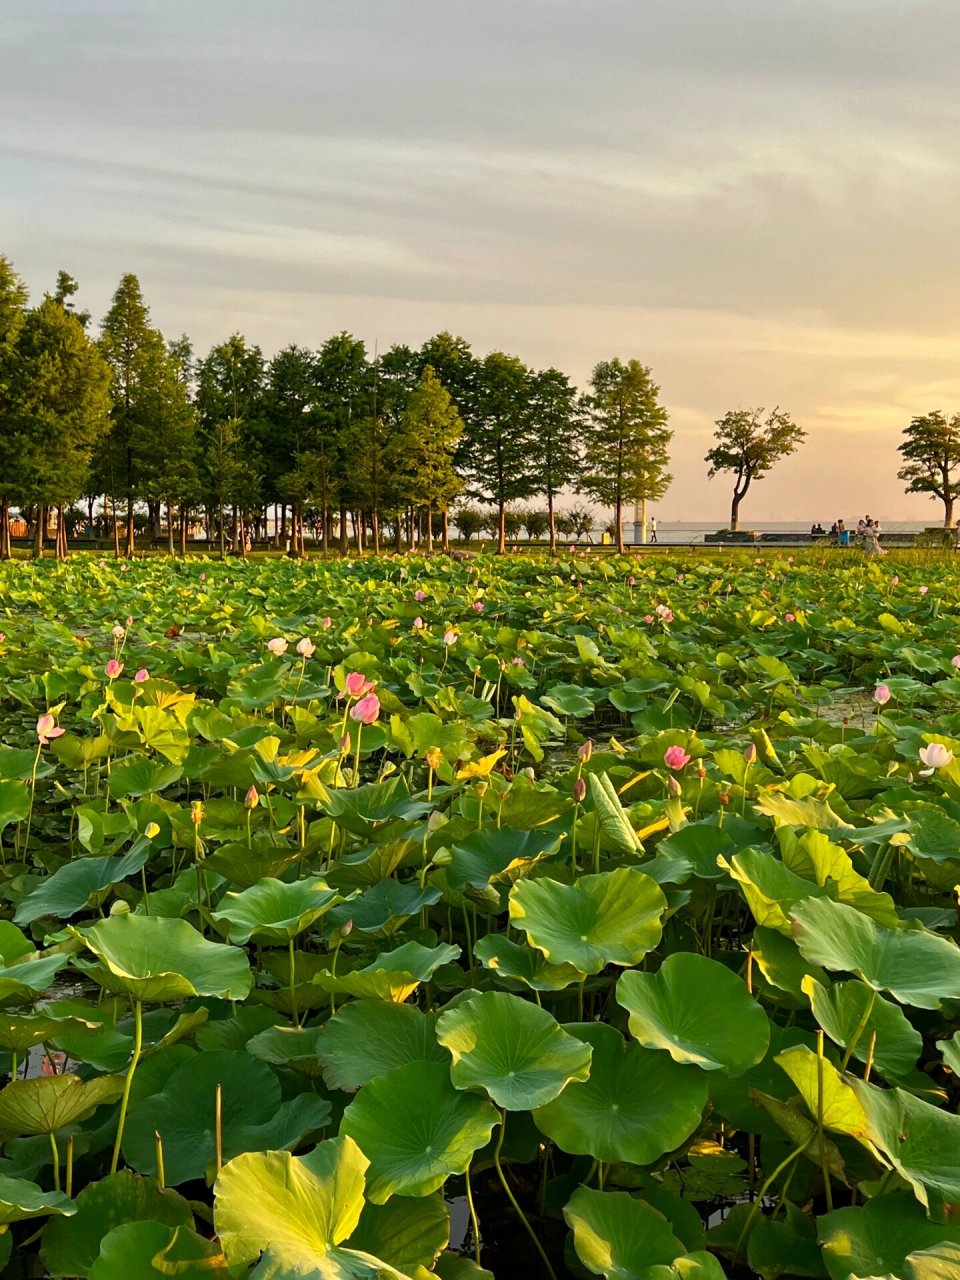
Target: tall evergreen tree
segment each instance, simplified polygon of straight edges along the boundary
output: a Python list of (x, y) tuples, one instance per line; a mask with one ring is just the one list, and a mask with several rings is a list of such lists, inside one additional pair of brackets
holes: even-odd
[(667, 426), (668, 413), (659, 402), (659, 388), (652, 380), (651, 371), (634, 358), (625, 364), (618, 358), (596, 364), (591, 377), (591, 391), (583, 400), (589, 420), (583, 490), (598, 502), (614, 508), (617, 548), (622, 553), (625, 549), (623, 535), (623, 507), (626, 502), (645, 503), (663, 496), (673, 479), (666, 469), (669, 462), (668, 447), (673, 434)]
[(18, 341), (24, 324), (28, 292), (7, 258), (0, 255), (0, 559), (10, 559), (11, 550), (9, 510), (11, 501), (17, 499), (22, 478), (22, 450), (18, 440), (16, 413), (16, 370)]
[(578, 394), (566, 374), (554, 368), (533, 374), (530, 382), (531, 408), (537, 447), (534, 453), (535, 476), (537, 491), (546, 497), (551, 552), (556, 553), (557, 541), (555, 502), (558, 492), (577, 479), (581, 468), (581, 452), (582, 416)]
[(465, 428), (462, 439), (461, 464), (470, 478), (473, 496), (493, 503), (497, 509), (497, 530), (498, 552), (502, 554), (506, 548), (505, 509), (509, 503), (529, 497), (536, 489), (533, 426), (530, 410), (530, 372), (518, 358), (495, 351), (475, 364), (460, 409)]
[(451, 503), (463, 487), (454, 466), (456, 451), (463, 432), (463, 422), (449, 392), (441, 384), (431, 365), (427, 364), (416, 388), (409, 397), (405, 410), (388, 446), (388, 467), (394, 488), (403, 504), (426, 509), (427, 550), (433, 547), (433, 514), (439, 511), (443, 517), (444, 541), (446, 545), (447, 516)]

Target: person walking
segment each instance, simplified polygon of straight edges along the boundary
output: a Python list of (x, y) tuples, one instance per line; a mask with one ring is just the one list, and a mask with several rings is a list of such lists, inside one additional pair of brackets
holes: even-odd
[(651, 518), (651, 537), (650, 539), (651, 543), (658, 543), (657, 530), (657, 521), (655, 516)]

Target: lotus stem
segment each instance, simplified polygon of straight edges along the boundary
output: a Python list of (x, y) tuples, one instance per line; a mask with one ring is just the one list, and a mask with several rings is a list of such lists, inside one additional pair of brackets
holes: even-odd
[(66, 1160), (65, 1183), (65, 1193), (69, 1199), (73, 1197), (73, 1170), (74, 1148), (74, 1138), (72, 1133), (67, 1137)]
[(481, 1267), (481, 1241), (479, 1223), (473, 1199), (469, 1167), (465, 1173), (465, 1190), (474, 1244), (474, 1256), (477, 1267)]
[(117, 1133), (112, 1156), (110, 1172), (114, 1174), (117, 1170), (133, 1078), (140, 1056), (142, 1045), (142, 1001), (136, 1000), (134, 1006), (134, 1044), (130, 1063), (126, 1075), (121, 1099)]
[(149, 899), (149, 895), (145, 871), (145, 866), (141, 868), (141, 880), (144, 903), (145, 913), (148, 917), (150, 913)]
[(223, 1161), (222, 1138), (222, 1085), (218, 1082), (216, 1089), (215, 1102), (215, 1144), (216, 1154), (215, 1159), (216, 1175), (220, 1173)]
[(494, 1165), (505, 1194), (530, 1237), (542, 1261), (551, 1280), (558, 1280), (549, 1259), (530, 1223), (520, 1207), (508, 1183), (503, 1170), (500, 1159), (505, 1133), (506, 1111), (501, 1109), (500, 1114), (501, 1121), (499, 1134), (493, 1157)]
[[(840, 1066), (841, 1074), (846, 1071), (857, 1045), (867, 1026), (875, 1005), (877, 991), (872, 990), (864, 1011), (857, 1025), (848, 1045)], [(875, 1045), (875, 1032), (873, 1043)]]
[(54, 1187), (57, 1192), (61, 1191), (60, 1163), (59, 1154), (54, 1133), (52, 1131), (48, 1134), (52, 1155), (53, 1163)]
[(161, 1191), (165, 1189), (165, 1173), (163, 1151), (163, 1143), (159, 1131), (155, 1131), (155, 1158), (157, 1173), (157, 1180)]
[(297, 1004), (294, 938), (292, 936), (288, 941), (289, 967), (289, 989), (291, 1005), (291, 1016), (296, 1027), (300, 1026)]
[(763, 1203), (770, 1188), (781, 1174), (806, 1151), (813, 1139), (812, 1136), (806, 1143), (790, 1152), (776, 1167), (764, 1181), (755, 1199), (743, 1228), (738, 1239), (734, 1255), (734, 1262), (739, 1255), (740, 1250), (761, 1211)]
[(357, 723), (357, 738), (355, 755), (354, 774), (354, 786), (358, 787), (360, 783), (361, 742), (363, 724), (359, 720)]
[(824, 1070), (824, 1038), (823, 1031), (819, 1030), (817, 1041), (817, 1135), (821, 1170), (824, 1184), (824, 1190), (828, 1213), (833, 1211), (832, 1194), (824, 1133), (823, 1114)]
[(877, 1036), (876, 1028), (871, 1033), (865, 1068), (864, 1077), (865, 1084), (869, 1082), (874, 1060), (874, 1056)]
[(42, 750), (42, 743), (39, 743), (37, 749), (31, 773), (30, 788), (30, 804), (28, 812), (23, 847), (25, 853), (27, 852), (29, 843), (32, 821), (32, 816), (35, 798), (36, 779)]

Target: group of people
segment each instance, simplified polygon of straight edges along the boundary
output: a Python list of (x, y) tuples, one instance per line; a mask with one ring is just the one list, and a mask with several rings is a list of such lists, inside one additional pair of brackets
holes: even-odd
[[(886, 556), (886, 551), (880, 544), (881, 525), (879, 519), (875, 519), (866, 514), (858, 520), (856, 534), (858, 541), (866, 545), (869, 555)], [(850, 532), (847, 528), (843, 519), (838, 519), (831, 525), (830, 538), (834, 544), (842, 547), (850, 545)], [(824, 529), (819, 525), (815, 525), (811, 532), (815, 534), (824, 534)]]

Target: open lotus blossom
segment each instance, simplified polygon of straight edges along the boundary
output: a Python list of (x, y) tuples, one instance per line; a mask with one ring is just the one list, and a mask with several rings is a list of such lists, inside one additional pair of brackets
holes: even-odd
[(376, 693), (369, 693), (351, 707), (349, 712), (350, 718), (362, 725), (372, 725), (378, 719), (380, 711), (380, 703)]
[(414, 599), (418, 602), (422, 602), (426, 598), (426, 594), (423, 590), (418, 588), (414, 593)]
[(104, 669), (107, 676), (111, 680), (117, 678), (122, 672), (124, 668), (124, 664), (116, 659), (110, 659), (106, 664)]
[(650, 614), (646, 614), (644, 618), (645, 623), (649, 625), (655, 621), (654, 616)]
[(927, 585), (922, 585), (919, 589), (919, 594), (923, 595), (927, 594), (929, 589)]
[(952, 763), (954, 757), (952, 752), (941, 743), (933, 742), (924, 747), (920, 748), (918, 753), (921, 761), (929, 767), (920, 771), (920, 776), (930, 776), (935, 770), (947, 767)]
[(152, 821), (147, 823), (146, 827), (144, 829), (144, 834), (146, 838), (151, 840), (159, 834), (161, 829), (158, 823)]
[(449, 629), (444, 633), (443, 640), (444, 645), (449, 647), (456, 643), (457, 637), (457, 633), (453, 629)]
[(324, 631), (330, 628), (332, 624), (332, 620), (329, 616), (325, 616), (321, 621), (321, 626)]
[(422, 617), (418, 616), (413, 620), (412, 627), (413, 630), (419, 630), (423, 629), (424, 625)]
[(876, 703), (880, 706), (884, 706), (891, 699), (891, 692), (889, 688), (886, 684), (881, 683), (876, 688), (873, 696)]
[(315, 652), (315, 646), (308, 637), (303, 637), (297, 644), (296, 649), (297, 653), (304, 659), (312, 657)]
[(479, 613), (483, 611), (484, 605), (482, 601), (477, 600), (473, 602), (472, 608), (473, 608), (475, 612)]
[[(956, 669), (956, 668), (960, 668), (960, 653), (954, 655), (951, 659), (951, 666)], [(4, 638), (0, 635), (0, 642)]]
[(56, 725), (53, 714), (46, 713), (37, 720), (36, 730), (40, 745), (45, 747), (52, 740), (64, 734), (66, 730)]
[(286, 651), (288, 647), (288, 641), (281, 637), (275, 637), (268, 641), (266, 647), (274, 656), (282, 656)]
[(136, 672), (133, 678), (134, 684), (141, 684), (145, 682), (149, 679), (149, 671), (145, 668), (139, 668)]
[(891, 579), (891, 586), (895, 586), (899, 585), (899, 575), (893, 575)]
[(361, 698), (375, 687), (375, 681), (370, 681), (360, 672), (353, 671), (346, 675), (344, 693), (352, 698)]
[(787, 613), (784, 615), (786, 623), (792, 623), (796, 620), (794, 613)]
[(685, 767), (692, 757), (680, 745), (673, 745), (668, 748), (664, 755), (664, 762), (668, 768), (675, 770), (679, 770)]
[(125, 634), (125, 628), (117, 623), (112, 630), (113, 639), (122, 640)]

